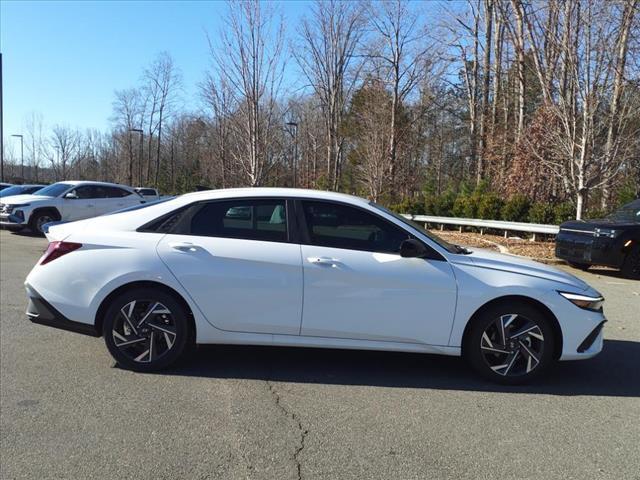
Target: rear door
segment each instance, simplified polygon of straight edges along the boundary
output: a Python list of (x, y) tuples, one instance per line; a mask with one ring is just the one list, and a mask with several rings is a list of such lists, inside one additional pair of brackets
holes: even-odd
[(302, 273), (300, 245), (292, 242), (287, 203), (284, 199), (245, 199), (203, 202), (185, 209), (166, 220), (171, 224), (158, 246), (159, 255), (211, 323), (220, 329), (230, 331), (298, 335), (300, 330), (302, 303)]
[(105, 202), (102, 213), (106, 213), (118, 210), (142, 203), (143, 199), (135, 192), (131, 192), (122, 188), (114, 186), (106, 186), (102, 187), (105, 193)]

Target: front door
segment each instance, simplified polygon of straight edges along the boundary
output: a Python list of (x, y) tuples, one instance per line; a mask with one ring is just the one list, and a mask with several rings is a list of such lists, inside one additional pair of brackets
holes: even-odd
[(308, 244), (302, 246), (304, 277), (304, 301), (301, 335), (421, 343), (447, 346), (455, 311), (457, 291), (452, 269), (447, 262), (420, 258), (402, 258), (398, 253), (401, 242), (412, 235), (403, 229), (368, 211), (344, 204), (329, 202), (301, 201), (308, 235)]
[(210, 322), (219, 329), (230, 331), (298, 335), (300, 330), (302, 303), (302, 274), (300, 245), (289, 242), (285, 200), (277, 199), (231, 200), (206, 202), (189, 208), (181, 213), (170, 233), (164, 236), (158, 246), (159, 255)]
[(92, 185), (85, 185), (77, 187), (66, 194), (62, 199), (62, 221), (72, 221), (84, 219), (92, 217), (96, 215), (96, 202), (98, 194), (97, 189)]

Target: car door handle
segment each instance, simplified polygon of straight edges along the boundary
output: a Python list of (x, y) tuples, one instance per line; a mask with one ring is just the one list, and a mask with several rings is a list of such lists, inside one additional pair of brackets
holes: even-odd
[(172, 242), (168, 244), (172, 249), (184, 252), (196, 252), (199, 248), (200, 250), (200, 246), (194, 244), (189, 242)]
[(335, 266), (339, 264), (339, 260), (331, 258), (325, 257), (309, 257), (307, 259), (309, 263), (319, 265), (324, 265)]
[(92, 204), (87, 204), (86, 207), (88, 208), (92, 208), (96, 205)]

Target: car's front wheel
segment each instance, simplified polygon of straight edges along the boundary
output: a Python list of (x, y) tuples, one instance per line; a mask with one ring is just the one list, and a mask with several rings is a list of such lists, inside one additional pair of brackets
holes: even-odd
[(474, 369), (487, 378), (495, 382), (506, 384), (514, 384), (527, 383), (540, 375), (554, 360), (554, 350), (557, 342), (552, 326), (546, 315), (532, 306), (515, 302), (507, 302), (490, 307), (475, 318), (465, 339), (463, 353)]
[(640, 246), (636, 245), (627, 255), (625, 259), (624, 263), (622, 267), (622, 274), (627, 278), (640, 280)]
[(188, 314), (179, 302), (171, 295), (163, 291), (149, 288), (138, 288), (127, 292), (115, 298), (108, 308), (104, 318), (103, 331), (106, 345), (111, 354), (120, 366), (127, 369), (144, 372), (156, 371), (169, 367), (181, 358), (192, 342), (192, 334)]

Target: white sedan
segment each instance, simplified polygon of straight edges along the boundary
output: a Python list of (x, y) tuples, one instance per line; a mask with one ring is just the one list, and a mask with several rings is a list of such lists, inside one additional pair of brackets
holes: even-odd
[(591, 358), (603, 349), (603, 296), (578, 278), (554, 268), (512, 256), (480, 250), (471, 251), (447, 243), (384, 208), (360, 198), (334, 193), (305, 190), (255, 188), (199, 192), (93, 219), (49, 227), (49, 247), (25, 281), (29, 302), (27, 314), (33, 322), (105, 338), (108, 349), (122, 367), (148, 373), (174, 364), (194, 344), (241, 344), (385, 350), (464, 356), (477, 371), (496, 382), (520, 383), (538, 376), (555, 361)]

